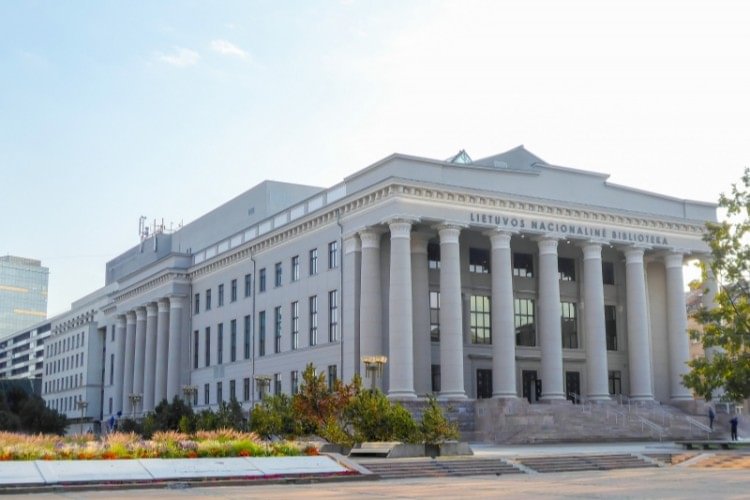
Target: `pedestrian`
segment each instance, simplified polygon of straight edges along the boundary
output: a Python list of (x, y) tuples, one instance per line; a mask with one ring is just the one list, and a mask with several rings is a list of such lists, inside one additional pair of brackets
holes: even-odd
[(734, 442), (738, 440), (738, 431), (737, 433), (738, 425), (738, 415), (734, 415), (730, 421), (731, 427), (731, 438)]
[(110, 433), (115, 431), (116, 429), (116, 422), (114, 414), (112, 414), (108, 420), (108, 429)]
[(713, 424), (715, 417), (715, 412), (712, 406), (708, 406), (708, 411), (709, 425), (711, 430), (713, 430)]

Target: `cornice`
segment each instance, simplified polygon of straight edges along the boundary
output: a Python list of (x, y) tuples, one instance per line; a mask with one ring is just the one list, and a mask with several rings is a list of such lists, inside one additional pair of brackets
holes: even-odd
[(61, 334), (93, 322), (95, 318), (96, 312), (95, 308), (81, 313), (80, 313), (66, 320), (56, 324), (55, 325), (52, 330), (52, 334), (55, 335)]
[(115, 295), (112, 299), (114, 305), (123, 302), (173, 281), (182, 281), (187, 282), (189, 278), (189, 274), (187, 272), (183, 272), (170, 270), (152, 278), (137, 286), (126, 290), (122, 293)]

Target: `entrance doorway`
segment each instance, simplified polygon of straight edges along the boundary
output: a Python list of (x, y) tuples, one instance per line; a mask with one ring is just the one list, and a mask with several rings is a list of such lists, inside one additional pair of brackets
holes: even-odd
[(536, 370), (522, 370), (522, 394), (524, 398), (526, 398), (529, 403), (534, 403), (541, 397), (541, 380), (537, 380), (537, 374)]
[(477, 399), (483, 399), (492, 397), (492, 369), (476, 369), (476, 388), (477, 392), (476, 395)]
[(580, 372), (566, 372), (566, 391), (567, 399), (573, 402), (574, 404), (578, 402), (578, 398), (580, 398)]

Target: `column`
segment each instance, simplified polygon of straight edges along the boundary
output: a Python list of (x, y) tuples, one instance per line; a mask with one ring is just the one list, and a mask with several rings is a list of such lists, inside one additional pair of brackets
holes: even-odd
[(601, 252), (602, 248), (600, 243), (585, 243), (583, 247), (583, 272), (584, 276), (583, 291), (583, 298), (584, 328), (586, 343), (586, 356), (588, 399), (596, 401), (605, 401), (610, 400), (608, 383), (608, 368), (606, 342), (606, 333), (604, 311), (604, 299)]
[(557, 239), (543, 238), (538, 241), (539, 253), (538, 308), (539, 313), (538, 322), (541, 347), (541, 358), (542, 400), (547, 402), (566, 399), (564, 391), (563, 381), (561, 315), (561, 306), (558, 270)]
[(356, 373), (360, 373), (359, 368), (359, 334), (360, 270), (361, 245), (358, 235), (353, 235), (344, 239), (343, 245), (342, 278), (341, 306), (342, 316), (341, 320), (342, 328), (342, 350), (343, 354), (341, 380), (350, 380)]
[[(718, 285), (712, 268), (710, 257), (701, 257), (701, 263), (705, 270), (706, 274), (705, 281), (702, 286), (704, 290), (702, 298), (702, 307), (711, 310), (717, 308), (716, 297), (718, 290)], [(704, 355), (711, 361), (716, 354), (724, 354), (724, 349), (719, 346), (713, 346), (705, 349)], [(720, 400), (724, 394), (724, 387), (719, 387), (713, 391), (712, 395), (714, 400)]]
[(646, 292), (644, 270), (644, 249), (639, 247), (631, 247), (625, 251), (626, 263), (626, 298), (628, 333), (628, 354), (630, 381), (630, 399), (648, 401), (653, 400), (652, 383), (652, 378), (646, 302)]
[(497, 231), (493, 230), (488, 233), (491, 243), (491, 284), (492, 288), (491, 305), (492, 350), (493, 356), (492, 366), (493, 380), (493, 398), (517, 398), (516, 379), (516, 364), (513, 285), (512, 274), (512, 254), (510, 246), (511, 233), (504, 231)]
[(124, 416), (130, 415), (132, 411), (128, 396), (133, 392), (133, 366), (135, 351), (136, 316), (134, 311), (129, 311), (126, 316), (126, 341), (124, 361), (123, 395), (122, 406)]
[(182, 350), (181, 340), (182, 328), (182, 321), (184, 302), (184, 297), (172, 296), (170, 298), (168, 355), (167, 364), (167, 399), (171, 402), (175, 396), (180, 396), (180, 365)]
[(146, 331), (143, 392), (143, 412), (153, 411), (155, 404), (155, 375), (157, 332), (157, 307), (156, 303), (149, 303), (146, 307)]
[(690, 371), (686, 363), (690, 360), (689, 349), (689, 336), (687, 330), (687, 315), (684, 286), (683, 269), (683, 253), (670, 253), (664, 257), (666, 272), (667, 316), (669, 353), (670, 397), (673, 400), (693, 400), (692, 395), (689, 389), (682, 384), (682, 376)]
[[(135, 349), (134, 360), (133, 393), (143, 395), (144, 366), (146, 335), (146, 311), (144, 307), (138, 307), (136, 311)], [(140, 410), (142, 414), (143, 408), (142, 401), (135, 410)]]
[(389, 313), (389, 398), (416, 398), (413, 381), (414, 365), (413, 353), (412, 306), (411, 251), (410, 235), (412, 222), (403, 220), (394, 220), (389, 223), (391, 241), (390, 252)]
[(126, 315), (119, 315), (116, 317), (115, 344), (114, 379), (113, 410), (115, 413), (124, 409), (122, 403), (125, 397), (123, 387), (124, 377), (126, 342)]
[(159, 299), (158, 304), (157, 335), (155, 366), (154, 402), (157, 406), (167, 396), (167, 369), (168, 365), (165, 361), (168, 357), (168, 346), (169, 338), (168, 334), (169, 322), (169, 301), (166, 299)]
[(459, 239), (461, 226), (445, 224), (438, 227), (440, 242), (440, 308), (439, 312), (440, 330), (440, 350), (441, 384), (440, 399), (466, 399), (464, 384), (463, 359), (463, 327), (461, 289), (461, 277)]
[[(363, 356), (383, 355), (382, 317), (380, 249), (381, 231), (369, 229), (359, 233), (361, 244), (361, 284), (360, 303), (360, 373), (366, 374), (364, 365), (361, 360)], [(383, 389), (381, 377), (380, 388)]]
[(431, 392), (431, 351), (429, 305), (429, 275), (427, 255), (427, 247), (430, 235), (425, 233), (413, 232), (411, 236), (412, 301), (413, 311), (412, 326), (413, 330), (414, 366), (414, 387), (417, 395), (423, 395)]

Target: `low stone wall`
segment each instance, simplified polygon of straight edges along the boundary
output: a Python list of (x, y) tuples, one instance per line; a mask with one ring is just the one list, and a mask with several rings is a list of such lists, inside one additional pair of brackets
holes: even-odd
[[(476, 409), (476, 400), (465, 400), (438, 401), (446, 418), (452, 422), (457, 422), (461, 434), (468, 433), (472, 433), (475, 431)], [(399, 401), (411, 414), (417, 421), (421, 421), (423, 413), (429, 405), (427, 399), (419, 399), (415, 400)]]

